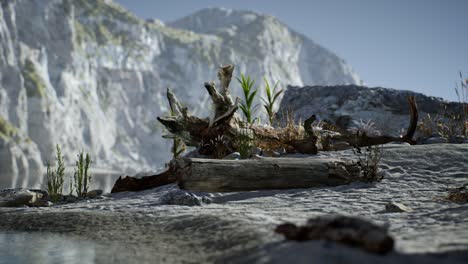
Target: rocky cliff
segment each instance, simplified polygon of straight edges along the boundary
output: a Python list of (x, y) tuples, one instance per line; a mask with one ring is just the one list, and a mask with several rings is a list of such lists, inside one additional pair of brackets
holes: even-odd
[(207, 113), (208, 96), (201, 84), (205, 81), (216, 78), (215, 71), (219, 63), (234, 63), (237, 68), (235, 75), (245, 72), (260, 80), (264, 75), (272, 81), (281, 80), (282, 84), (302, 85), (355, 84), (361, 81), (345, 62), (329, 51), (290, 29), (275, 18), (250, 12), (221, 9), (207, 9), (167, 25), (155, 20), (142, 21), (112, 1), (98, 0), (2, 0), (0, 12), (0, 187), (32, 187), (40, 184), (46, 160), (54, 161), (54, 144), (61, 144), (67, 164), (71, 166), (79, 150), (90, 152), (95, 167), (131, 172), (157, 168), (169, 159), (169, 142), (161, 138), (162, 130), (155, 121), (155, 117), (168, 111), (165, 98), (166, 87), (172, 87), (180, 99), (201, 115)]

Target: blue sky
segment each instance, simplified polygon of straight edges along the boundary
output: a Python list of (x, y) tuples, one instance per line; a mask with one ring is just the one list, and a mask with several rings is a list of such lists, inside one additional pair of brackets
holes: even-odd
[(468, 79), (468, 0), (292, 0), (288, 1), (278, 0), (174, 0), (167, 1), (150, 0), (114, 0), (142, 18), (155, 18), (165, 21), (171, 21), (207, 7), (224, 7), (236, 9), (247, 9), (275, 16), (295, 30), (304, 34), (323, 46), (329, 49), (348, 62), (360, 76), (367, 86), (377, 86), (415, 91), (452, 100), (457, 100), (454, 90), (455, 82), (459, 81), (459, 70)]

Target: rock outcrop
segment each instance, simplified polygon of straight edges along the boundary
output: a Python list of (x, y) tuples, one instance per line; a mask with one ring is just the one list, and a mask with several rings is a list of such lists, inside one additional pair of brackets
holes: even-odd
[(168, 111), (165, 98), (166, 88), (171, 87), (185, 104), (200, 114), (208, 113), (207, 103), (209, 98), (201, 84), (206, 80), (217, 78), (213, 75), (219, 63), (234, 63), (239, 70), (234, 75), (244, 72), (260, 81), (264, 75), (272, 81), (281, 80), (282, 84), (302, 85), (307, 84), (355, 84), (361, 81), (342, 59), (303, 36), (293, 31), (273, 17), (245, 11), (234, 11), (223, 9), (208, 9), (166, 25), (156, 20), (141, 20), (111, 1), (97, 0), (6, 0), (1, 2), (0, 15), (0, 171), (0, 188), (15, 187), (39, 187), (45, 161), (54, 161), (54, 144), (60, 144), (67, 165), (72, 165), (79, 150), (89, 152), (96, 167), (112, 169), (126, 173), (155, 169), (170, 158), (169, 142), (161, 138), (162, 130), (154, 118)]
[(280, 105), (278, 113), (280, 119), (282, 114), (292, 110), (296, 120), (305, 120), (312, 115), (316, 115), (317, 120), (326, 120), (343, 128), (350, 128), (360, 125), (361, 121), (364, 125), (370, 121), (375, 124), (373, 128), (378, 131), (382, 131), (386, 135), (398, 136), (408, 125), (410, 111), (408, 107), (407, 98), (408, 95), (414, 96), (418, 107), (419, 116), (420, 120), (429, 114), (434, 117), (441, 114), (460, 113), (463, 106), (459, 103), (447, 102), (440, 98), (429, 96), (423, 94), (410, 91), (381, 88), (369, 88), (364, 86), (350, 85), (343, 85), (341, 86), (308, 86), (304, 87), (294, 86), (289, 86), (286, 91)]

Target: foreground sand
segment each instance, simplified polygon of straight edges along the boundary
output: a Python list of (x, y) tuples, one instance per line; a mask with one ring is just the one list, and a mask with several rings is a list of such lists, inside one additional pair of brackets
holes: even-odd
[[(37, 231), (60, 233), (75, 237), (98, 242), (107, 252), (96, 258), (96, 262), (125, 262), (130, 259), (137, 263), (141, 262), (198, 263), (202, 262), (269, 263), (369, 263), (393, 263), (397, 261), (403, 263), (463, 263), (468, 257), (468, 204), (462, 205), (444, 200), (448, 189), (468, 182), (468, 145), (439, 144), (414, 146), (389, 145), (385, 147), (381, 168), (386, 178), (376, 185), (359, 183), (341, 187), (274, 191), (264, 191), (217, 194), (196, 193), (197, 197), (211, 198), (211, 203), (204, 203), (200, 206), (167, 205), (167, 200), (160, 198), (182, 193), (173, 185), (137, 193), (124, 193), (111, 195), (101, 200), (94, 200), (48, 208), (0, 208), (0, 230)], [(301, 224), (308, 218), (323, 214), (343, 214), (360, 216), (380, 224), (386, 224), (397, 242), (395, 252), (386, 256), (378, 256), (326, 242), (310, 242), (304, 243), (288, 242), (272, 231), (277, 224), (289, 221)], [(406, 213), (384, 213), (384, 206), (388, 201), (401, 202), (415, 211)], [(320, 155), (353, 158), (352, 151), (321, 153)]]

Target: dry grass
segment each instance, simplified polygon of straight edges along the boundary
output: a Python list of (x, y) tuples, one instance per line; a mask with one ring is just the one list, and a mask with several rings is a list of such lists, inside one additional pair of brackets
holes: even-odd
[(447, 107), (444, 107), (442, 112), (435, 115), (428, 114), (418, 123), (417, 134), (419, 138), (426, 138), (434, 136), (438, 136), (442, 137), (446, 139), (450, 142), (454, 142), (457, 136), (466, 135), (465, 121), (462, 122), (461, 115), (447, 112)]
[(445, 138), (450, 142), (456, 142), (456, 137), (461, 136), (468, 137), (468, 79), (464, 79), (460, 72), (460, 82), (456, 83), (455, 90), (458, 100), (461, 105), (461, 111), (457, 113), (450, 112), (447, 110), (447, 106), (443, 106), (442, 111), (435, 115), (426, 114), (419, 123), (417, 132), (419, 136), (425, 138), (437, 135)]
[(229, 154), (228, 140), (222, 135), (218, 135), (218, 136), (211, 140), (210, 139), (210, 144), (213, 151), (214, 152), (212, 152), (215, 159), (220, 159), (224, 158), (227, 154)]
[(353, 148), (353, 152), (356, 156), (358, 160), (356, 163), (359, 167), (361, 171), (361, 176), (360, 180), (367, 183), (375, 182), (379, 182), (383, 179), (383, 175), (379, 173), (379, 166), (383, 153), (383, 146), (375, 145), (371, 146), (362, 147), (356, 146)]
[(462, 109), (461, 113), (459, 113), (458, 117), (462, 131), (461, 130), (462, 135), (467, 136), (468, 136), (468, 79), (464, 79), (462, 74), (461, 72), (459, 73), (460, 79), (460, 84), (456, 83), (455, 90), (457, 96), (459, 101), (462, 105)]

